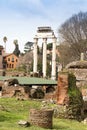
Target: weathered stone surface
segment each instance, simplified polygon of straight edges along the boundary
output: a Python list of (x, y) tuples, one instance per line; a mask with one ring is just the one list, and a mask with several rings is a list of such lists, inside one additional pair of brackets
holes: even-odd
[(76, 77), (76, 83), (77, 87), (82, 87), (83, 85), (83, 87), (87, 85), (87, 68), (69, 68), (68, 71), (73, 73)]
[(76, 83), (78, 87), (81, 87), (87, 85), (87, 61), (83, 60), (85, 61), (76, 61), (69, 63), (66, 67), (66, 68), (69, 72), (73, 72), (76, 77), (77, 81), (77, 83)]
[[(5, 76), (6, 74), (6, 72), (2, 69), (0, 69), (0, 76)], [(0, 63), (1, 63), (1, 62), (0, 61)]]
[(67, 106), (65, 105), (57, 105), (54, 109), (54, 117), (57, 118), (57, 117), (60, 118), (67, 118)]
[(87, 110), (87, 61), (75, 61), (71, 63), (66, 66), (66, 67), (68, 70), (68, 71), (73, 73), (76, 77), (76, 84), (78, 88), (80, 88), (84, 102), (84, 106), (83, 104), (84, 108), (83, 107), (85, 113)]
[(0, 86), (3, 86), (4, 85), (4, 81), (0, 81)]
[(44, 98), (45, 95), (43, 91), (41, 91), (43, 90), (38, 88), (36, 89), (31, 89), (30, 94), (31, 98), (41, 99)]
[(30, 123), (33, 125), (40, 126), (40, 127), (52, 129), (52, 124), (53, 124), (52, 120), (53, 114), (53, 110), (51, 109), (41, 109), (39, 110), (35, 109), (31, 109), (30, 112)]
[(19, 83), (17, 79), (15, 79), (11, 78), (13, 79), (8, 79), (7, 81), (9, 86), (16, 84), (20, 84)]
[[(83, 100), (82, 95), (78, 88), (76, 86), (76, 79), (74, 75), (73, 74), (65, 73), (61, 74), (63, 73), (59, 74), (58, 82), (58, 86), (57, 99), (57, 104), (60, 105), (57, 109), (58, 111), (59, 116), (58, 114), (58, 116), (67, 118), (72, 119), (82, 120), (80, 119), (83, 118)], [(61, 111), (62, 109), (62, 113)]]
[(82, 122), (83, 124), (87, 124), (87, 118), (85, 118)]
[(29, 99), (30, 89), (28, 86), (21, 86), (17, 85), (17, 86), (12, 85), (10, 86), (5, 86), (5, 84), (2, 88), (2, 97), (15, 97), (20, 100), (27, 99)]
[(30, 124), (28, 121), (21, 120), (18, 122), (18, 126), (19, 125), (23, 127), (27, 127), (31, 125)]
[(57, 103), (60, 104), (66, 104), (68, 101), (68, 74), (64, 74), (66, 73), (62, 74), (59, 74), (58, 77), (58, 83), (57, 96)]

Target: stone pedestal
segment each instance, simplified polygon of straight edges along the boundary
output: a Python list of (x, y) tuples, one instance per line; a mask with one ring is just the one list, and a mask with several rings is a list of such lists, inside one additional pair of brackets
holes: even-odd
[(33, 126), (34, 125), (45, 128), (50, 129), (52, 129), (52, 122), (53, 124), (52, 120), (53, 114), (53, 110), (49, 109), (43, 109), (39, 110), (35, 109), (31, 109), (30, 112), (30, 122)]

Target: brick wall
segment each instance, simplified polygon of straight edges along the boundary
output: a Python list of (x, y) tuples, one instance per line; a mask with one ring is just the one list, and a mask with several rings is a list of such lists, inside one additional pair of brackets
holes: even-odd
[(65, 104), (68, 100), (68, 93), (67, 95), (68, 91), (68, 74), (67, 73), (65, 74), (59, 74), (58, 77), (58, 81), (57, 94), (57, 103), (60, 104)]

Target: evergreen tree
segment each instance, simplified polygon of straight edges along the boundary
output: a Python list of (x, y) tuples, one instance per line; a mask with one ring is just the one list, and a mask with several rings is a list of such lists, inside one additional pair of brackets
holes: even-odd
[(18, 40), (14, 40), (13, 42), (15, 46), (15, 48), (13, 52), (13, 54), (16, 54), (14, 55), (19, 56), (20, 52), (18, 42)]

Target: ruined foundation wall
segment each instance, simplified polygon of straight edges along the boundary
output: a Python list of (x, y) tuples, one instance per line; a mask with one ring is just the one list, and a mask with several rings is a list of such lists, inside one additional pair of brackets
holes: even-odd
[[(57, 96), (58, 112), (58, 116), (61, 117), (65, 118), (74, 119), (81, 120), (83, 116), (82, 113), (83, 115), (83, 100), (81, 92), (79, 90), (76, 85), (76, 78), (73, 74), (69, 73), (65, 73), (63, 72), (59, 74), (58, 77), (58, 87)], [(64, 111), (61, 111), (62, 110)]]
[[(30, 93), (29, 87), (21, 86), (5, 86), (7, 87), (2, 87), (2, 97), (15, 97), (21, 99), (21, 98), (26, 99), (30, 98), (29, 97), (29, 91)], [(26, 90), (27, 90), (27, 91), (26, 92)]]
[(87, 69), (82, 68), (84, 69), (73, 68), (72, 69), (68, 69), (69, 72), (72, 72), (75, 76), (77, 81), (76, 82), (77, 87), (81, 87), (87, 85)]

